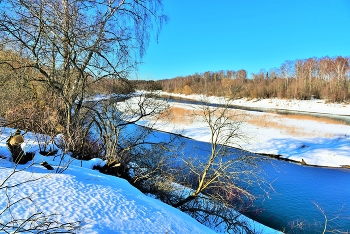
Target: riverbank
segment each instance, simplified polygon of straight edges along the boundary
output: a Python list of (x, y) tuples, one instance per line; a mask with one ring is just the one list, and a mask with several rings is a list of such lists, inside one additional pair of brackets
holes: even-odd
[[(27, 228), (33, 232), (46, 230), (46, 226), (37, 224), (44, 220), (49, 225), (48, 230), (69, 233), (75, 233), (80, 234), (91, 233), (187, 233), (191, 232), (205, 234), (215, 232), (201, 224), (190, 216), (153, 198), (145, 195), (131, 185), (125, 180), (114, 176), (103, 174), (97, 170), (93, 170), (94, 165), (101, 165), (105, 163), (99, 157), (88, 161), (73, 160), (69, 155), (63, 156), (63, 152), (59, 148), (56, 156), (41, 156), (37, 135), (30, 133), (25, 133), (25, 139), (24, 148), (35, 153), (34, 160), (24, 165), (15, 165), (9, 160), (11, 155), (6, 146), (6, 141), (16, 129), (0, 128), (0, 179), (1, 183), (0, 190), (4, 192), (0, 197), (0, 206), (2, 211), (1, 218), (2, 224), (15, 220), (21, 224), (21, 230)], [(12, 232), (19, 229), (14, 225), (0, 226), (0, 231)], [(52, 166), (55, 170), (47, 170), (42, 164), (43, 160)], [(57, 168), (70, 165), (61, 173), (56, 173)], [(17, 186), (8, 186), (15, 183)]]
[[(350, 117), (350, 103), (331, 103), (324, 100), (316, 99), (310, 100), (280, 99), (276, 98), (266, 99), (256, 99), (241, 98), (230, 101), (230, 104), (243, 107), (248, 107), (260, 109), (264, 109), (272, 111), (277, 110), (283, 110), (296, 111), (308, 113), (333, 114), (334, 115), (342, 115)], [(202, 99), (202, 95), (187, 95), (175, 93), (160, 92), (159, 94), (169, 96), (182, 98), (199, 101)], [(211, 96), (207, 97), (210, 103), (225, 103), (226, 98), (220, 97)]]
[[(166, 204), (145, 195), (132, 186), (125, 180), (114, 176), (103, 174), (97, 170), (93, 170), (94, 166), (105, 164), (99, 157), (88, 161), (73, 160), (69, 154), (65, 155), (54, 145), (49, 146), (59, 151), (56, 156), (41, 156), (37, 135), (29, 132), (25, 133), (25, 141), (22, 146), (24, 150), (35, 153), (34, 160), (24, 165), (15, 165), (10, 160), (11, 154), (6, 145), (6, 140), (14, 133), (16, 129), (0, 128), (0, 181), (4, 181), (5, 185), (13, 183), (23, 183), (20, 187), (14, 186), (10, 192), (23, 199), (33, 196), (41, 198), (33, 200), (31, 204), (22, 204), (20, 199), (15, 213), (26, 220), (29, 209), (34, 206), (46, 214), (54, 214), (58, 221), (63, 222), (71, 221), (77, 224), (75, 233), (103, 233), (128, 232), (153, 233), (216, 233), (186, 214)], [(260, 233), (282, 233), (241, 215), (240, 220), (248, 223), (253, 232)], [(54, 171), (48, 170), (40, 163), (45, 161), (55, 169), (70, 165), (61, 174)], [(152, 135), (156, 140), (165, 138), (170, 134), (155, 131)], [(0, 207), (6, 207), (8, 200), (8, 196), (3, 196), (0, 200)], [(4, 180), (17, 169), (16, 176), (12, 176), (5, 184)], [(7, 211), (1, 218), (5, 219), (12, 219)], [(36, 177), (42, 178), (38, 180), (28, 180)], [(203, 146), (203, 141), (198, 143)], [(196, 144), (196, 140), (191, 142)]]
[[(236, 141), (243, 149), (251, 152), (273, 156), (281, 159), (295, 162), (306, 165), (325, 167), (337, 167), (349, 168), (350, 162), (350, 125), (340, 121), (332, 121), (328, 118), (316, 117), (309, 117), (306, 115), (285, 115), (268, 112), (255, 111), (249, 110), (242, 110), (245, 116), (245, 123), (241, 126), (249, 139), (249, 141)], [(312, 100), (306, 101), (273, 99), (265, 100), (255, 100), (240, 99), (230, 102), (230, 106), (239, 104), (243, 107), (268, 108), (277, 108), (298, 111), (306, 111), (326, 114), (347, 116), (350, 112), (350, 104), (345, 104), (327, 103), (322, 100)], [(156, 127), (160, 130), (178, 133), (186, 137), (206, 142), (210, 142), (210, 134), (209, 129), (206, 124), (190, 118), (192, 112), (198, 110), (198, 106), (194, 104), (174, 102), (168, 103), (175, 111), (173, 115), (179, 114), (179, 122), (174, 117), (171, 123), (165, 124), (159, 123)], [(161, 92), (160, 95), (169, 95), (192, 100), (199, 101), (203, 98), (199, 95), (190, 95), (172, 94)], [(225, 103), (224, 98), (208, 97), (207, 102), (221, 104)]]

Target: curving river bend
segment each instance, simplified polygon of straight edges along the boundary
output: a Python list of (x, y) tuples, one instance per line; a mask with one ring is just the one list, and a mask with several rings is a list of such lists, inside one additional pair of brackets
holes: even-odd
[[(260, 197), (254, 203), (253, 211), (257, 209), (262, 211), (255, 215), (245, 214), (249, 217), (269, 227), (289, 233), (322, 233), (326, 219), (316, 205), (323, 209), (328, 221), (327, 230), (335, 229), (343, 232), (350, 231), (350, 169), (323, 168), (319, 167), (304, 166), (290, 162), (272, 158), (261, 163), (261, 167), (266, 174), (265, 178), (272, 184), (274, 191), (270, 191), (268, 199), (259, 187), (249, 189), (255, 196)], [(210, 144), (205, 142), (201, 142), (183, 137), (182, 141), (189, 147), (188, 151), (199, 156), (210, 150)]]
[[(262, 167), (266, 174), (266, 178), (270, 181), (275, 191), (270, 192), (269, 198), (263, 197), (255, 201), (254, 205), (254, 209), (258, 209), (262, 212), (249, 216), (262, 224), (287, 233), (323, 233), (326, 224), (327, 231), (338, 231), (338, 233), (348, 233), (350, 230), (350, 169), (338, 168), (326, 168), (305, 166), (272, 158), (270, 163), (262, 163)], [(208, 143), (200, 142), (186, 138), (185, 141), (194, 148), (206, 148)], [(350, 116), (322, 116), (333, 118), (341, 119), (350, 123)], [(257, 196), (262, 195), (262, 191), (258, 188), (251, 188), (251, 192)], [(200, 103), (187, 100), (182, 100), (181, 102), (200, 104)], [(306, 114), (319, 115), (316, 113), (300, 113)], [(264, 110), (254, 110), (257, 111), (266, 111)], [(180, 100), (171, 100), (177, 102)]]
[[(325, 222), (325, 218), (322, 212), (317, 208), (316, 204), (323, 210), (328, 220), (327, 230), (335, 229), (344, 233), (350, 230), (350, 169), (340, 168), (326, 168), (306, 166), (272, 158), (268, 160), (263, 160), (260, 166), (264, 171), (264, 178), (272, 184), (274, 190), (269, 191), (269, 199), (259, 187), (249, 187), (249, 191), (259, 198), (253, 204), (252, 211), (245, 214), (249, 217), (269, 227), (288, 233), (322, 233)], [(211, 144), (180, 136), (179, 140), (186, 145), (183, 151), (186, 155), (206, 156), (211, 148)], [(152, 140), (170, 139), (171, 133), (156, 131), (152, 135)], [(252, 215), (257, 210), (262, 212)], [(258, 155), (258, 157), (268, 157)], [(135, 128), (140, 127), (134, 125)]]

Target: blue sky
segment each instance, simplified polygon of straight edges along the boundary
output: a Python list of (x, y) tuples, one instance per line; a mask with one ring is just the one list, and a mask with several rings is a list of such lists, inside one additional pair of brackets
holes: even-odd
[(259, 72), (261, 68), (268, 70), (275, 67), (280, 67), (283, 61), (328, 56), (350, 56), (350, 0), (224, 0), (216, 1), (204, 0), (200, 1), (190, 0), (163, 0), (165, 13), (170, 17), (169, 23), (165, 24), (158, 38), (158, 44), (154, 38), (148, 48), (138, 72), (138, 79), (155, 80), (171, 78), (209, 71), (246, 69), (249, 74)]

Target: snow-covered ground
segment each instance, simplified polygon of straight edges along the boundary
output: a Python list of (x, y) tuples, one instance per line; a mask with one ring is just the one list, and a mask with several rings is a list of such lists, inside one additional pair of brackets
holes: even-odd
[[(60, 174), (51, 173), (39, 163), (44, 160), (56, 168), (59, 162), (59, 158), (43, 157), (36, 153), (33, 163), (27, 170), (17, 173), (4, 185), (22, 182), (34, 177), (45, 177), (34, 182), (26, 183), (18, 187), (9, 190), (10, 195), (13, 201), (32, 195), (34, 203), (22, 202), (14, 206), (11, 214), (18, 218), (27, 218), (36, 206), (38, 211), (43, 211), (47, 214), (59, 214), (58, 219), (61, 223), (77, 221), (82, 222), (77, 233), (191, 233), (214, 233), (210, 229), (205, 227), (192, 218), (176, 209), (143, 194), (132, 186), (125, 180), (112, 176), (102, 174), (92, 169), (93, 165), (103, 162), (99, 159), (83, 162), (83, 167), (80, 166), (80, 161), (73, 161), (67, 170)], [(0, 159), (0, 181), (4, 180), (13, 170), (14, 165), (6, 159)], [(4, 143), (12, 130), (8, 129), (0, 135), (0, 155), (8, 157), (9, 153)], [(36, 140), (26, 134), (25, 148), (29, 151), (37, 151)], [(4, 194), (0, 194), (0, 205), (1, 209), (5, 208), (7, 200)], [(5, 213), (0, 216), (0, 222), (8, 218)], [(17, 169), (24, 168), (20, 164)]]
[[(330, 103), (325, 100), (314, 99), (312, 100), (299, 100), (279, 99), (275, 98), (269, 99), (254, 99), (240, 98), (240, 99), (231, 100), (230, 104), (239, 106), (248, 107), (262, 108), (271, 109), (282, 109), (298, 111), (318, 113), (331, 114), (342, 115), (346, 115), (350, 116), (350, 103)], [(203, 97), (200, 95), (188, 95), (164, 92), (160, 92), (159, 95), (169, 95), (175, 97), (187, 98), (188, 99), (200, 101)], [(211, 96), (207, 97), (210, 103), (225, 103), (225, 98), (219, 97)]]
[[(63, 222), (81, 221), (77, 233), (212, 233), (212, 231), (187, 215), (157, 200), (146, 196), (128, 184), (125, 180), (100, 173), (92, 170), (92, 166), (99, 163), (104, 163), (99, 160), (84, 162), (81, 168), (80, 161), (73, 161), (67, 170), (60, 174), (55, 174), (42, 167), (39, 163), (44, 160), (57, 167), (58, 158), (50, 157), (43, 157), (36, 153), (33, 165), (24, 171), (16, 173), (7, 183), (13, 183), (26, 180), (30, 177), (49, 176), (8, 190), (10, 197), (15, 200), (31, 195), (34, 203), (19, 202), (12, 211), (12, 215), (23, 217), (30, 215), (35, 204), (37, 211), (43, 211), (48, 214), (61, 214), (56, 218)], [(276, 154), (286, 158), (298, 161), (304, 160), (307, 164), (337, 167), (350, 164), (350, 126), (345, 124), (322, 122), (313, 119), (291, 118), (272, 113), (252, 112), (246, 111), (247, 121), (243, 126), (250, 139), (248, 142), (238, 142), (246, 149), (254, 152)], [(278, 108), (313, 112), (350, 115), (350, 106), (346, 104), (327, 104), (319, 100), (306, 101), (271, 100), (253, 100), (239, 99), (230, 104), (263, 108)], [(164, 131), (180, 133), (185, 136), (201, 141), (209, 142), (209, 128), (201, 122), (189, 122), (183, 121), (170, 124), (159, 124), (158, 128)], [(5, 143), (13, 129), (5, 129), (0, 133), (0, 182), (13, 170), (13, 164), (7, 160), (10, 156)], [(26, 134), (26, 140), (23, 146), (28, 151), (38, 151), (37, 142), (32, 134)], [(170, 103), (171, 107), (176, 107), (186, 109), (188, 113), (199, 108), (193, 104)], [(255, 223), (256, 227), (261, 228), (261, 233), (274, 233), (275, 231)], [(0, 205), (3, 209), (8, 199), (2, 193), (0, 199)], [(209, 97), (210, 102), (222, 103), (224, 101), (214, 97)], [(198, 100), (200, 96), (184, 96), (182, 97)], [(6, 220), (6, 214), (0, 215), (0, 221)], [(6, 192), (0, 189), (1, 193)]]
[[(322, 121), (316, 118), (298, 117), (276, 114), (267, 112), (243, 111), (247, 116), (247, 122), (242, 126), (250, 140), (246, 142), (238, 142), (243, 148), (252, 152), (279, 155), (284, 158), (300, 162), (303, 160), (309, 165), (325, 166), (332, 167), (342, 167), (350, 165), (350, 125), (338, 123), (334, 121)], [(350, 115), (350, 104), (325, 103), (325, 100), (290, 100), (270, 99), (256, 100), (238, 99), (230, 102), (230, 104), (245, 107), (251, 107), (269, 109), (280, 109), (339, 115)], [(181, 131), (182, 135), (201, 141), (209, 142), (210, 138), (209, 128), (203, 123), (195, 121), (196, 122), (176, 123), (173, 125), (160, 125), (160, 129), (166, 131)], [(170, 106), (187, 109), (189, 114), (193, 110), (198, 109), (195, 105), (181, 103), (171, 102)], [(171, 94), (163, 92), (159, 94), (175, 96), (195, 100), (201, 100), (204, 98), (199, 95), (193, 95)], [(205, 97), (211, 103), (225, 103), (224, 98), (212, 97)]]
[[(184, 233), (215, 233), (210, 229), (204, 226), (186, 214), (157, 200), (143, 194), (124, 180), (113, 176), (103, 174), (91, 168), (95, 165), (104, 163), (100, 158), (87, 161), (72, 160), (67, 154), (61, 164), (58, 156), (43, 157), (39, 153), (38, 142), (33, 134), (27, 132), (22, 148), (29, 152), (36, 152), (34, 160), (25, 165), (18, 165), (17, 170), (25, 169), (14, 174), (5, 184), (1, 184), (14, 170), (14, 164), (8, 159), (12, 156), (6, 146), (6, 141), (16, 130), (7, 128), (0, 130), (0, 224), (6, 222), (12, 217), (16, 219), (26, 219), (36, 213), (40, 216), (56, 214), (54, 220), (63, 223), (79, 222), (74, 233), (129, 233), (174, 233), (179, 234)], [(56, 169), (60, 165), (70, 165), (63, 173), (57, 174), (44, 168), (39, 162), (46, 161)], [(252, 227), (259, 233), (279, 233), (258, 223), (250, 220)], [(40, 179), (7, 189), (4, 187), (31, 180), (36, 178)], [(11, 207), (11, 214), (8, 210), (4, 212), (8, 202), (16, 203)], [(31, 198), (22, 200), (24, 198)]]

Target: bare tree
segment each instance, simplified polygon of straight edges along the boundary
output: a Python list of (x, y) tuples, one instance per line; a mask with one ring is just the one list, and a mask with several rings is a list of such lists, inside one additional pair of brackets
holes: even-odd
[[(151, 137), (154, 132), (153, 127), (169, 106), (166, 101), (156, 99), (150, 94), (142, 94), (117, 96), (94, 104), (99, 106), (94, 108), (94, 113), (91, 117), (91, 123), (99, 137), (101, 146), (103, 150), (103, 156), (107, 163), (103, 171), (109, 173), (114, 174), (130, 180), (134, 184), (144, 180), (151, 179), (153, 174), (158, 173), (162, 166), (165, 165), (167, 151), (171, 146), (172, 138), (164, 141), (155, 141)], [(151, 121), (145, 126), (138, 126), (137, 122), (146, 118)], [(129, 175), (132, 170), (132, 176)]]
[(161, 199), (171, 205), (189, 214), (205, 225), (218, 230), (225, 230), (230, 233), (244, 232), (248, 233), (252, 232), (249, 226), (237, 211), (244, 211), (256, 197), (248, 191), (250, 186), (259, 186), (263, 189), (267, 189), (268, 184), (261, 177), (262, 173), (258, 163), (265, 159), (233, 147), (241, 148), (239, 142), (247, 140), (247, 135), (244, 131), (244, 115), (240, 112), (233, 112), (229, 108), (229, 103), (221, 107), (216, 107), (210, 106), (208, 100), (203, 100), (204, 104), (196, 112), (197, 119), (194, 121), (204, 121), (210, 130), (210, 149), (206, 150), (202, 149), (203, 155), (184, 155), (176, 167), (178, 171), (173, 179), (173, 190), (162, 196)]
[(105, 78), (120, 79), (126, 81), (128, 72), (135, 68), (144, 53), (149, 41), (151, 31), (154, 25), (159, 30), (166, 18), (162, 13), (162, 0), (154, 0), (139, 1), (133, 0), (80, 0), (76, 1), (60, 0), (5, 0), (0, 2), (0, 29), (1, 41), (5, 49), (20, 52), (21, 56), (27, 58), (27, 63), (14, 64), (5, 59), (0, 60), (2, 64), (6, 64), (14, 70), (19, 70), (30, 68), (36, 73), (27, 79), (32, 82), (40, 83), (61, 102), (61, 109), (66, 137), (72, 138), (71, 134), (75, 131), (75, 127), (81, 123), (81, 112), (84, 108), (83, 101), (86, 95), (86, 89), (98, 80)]

